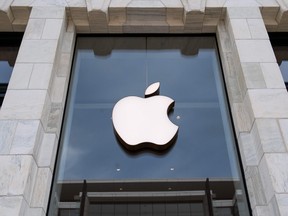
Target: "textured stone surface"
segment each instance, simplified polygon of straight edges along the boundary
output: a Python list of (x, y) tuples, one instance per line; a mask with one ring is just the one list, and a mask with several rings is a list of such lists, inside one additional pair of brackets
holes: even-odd
[(0, 197), (0, 211), (2, 216), (23, 215), (24, 215), (27, 208), (27, 204), (25, 200), (22, 196), (9, 196), (5, 197)]
[(16, 129), (10, 151), (11, 154), (31, 154), (36, 155), (36, 153), (38, 149), (38, 145), (42, 135), (43, 131), (41, 124), (39, 120), (27, 120), (23, 121), (19, 121)]
[(46, 91), (40, 90), (8, 90), (5, 97), (4, 102), (1, 108), (0, 117), (0, 119), (41, 119), (45, 102), (47, 95)]
[(265, 81), (267, 88), (285, 88), (284, 80), (283, 79), (281, 74), (280, 69), (277, 63), (261, 63), (261, 69), (264, 76)]
[(243, 62), (276, 62), (276, 60), (269, 40), (236, 40), (236, 45), (239, 53), (240, 61)]
[(29, 83), (33, 68), (33, 64), (28, 63), (18, 63), (20, 64), (16, 64), (13, 69), (13, 72), (10, 79), (8, 89), (27, 89), (29, 84)]
[[(71, 66), (75, 39), (75, 30), (79, 33), (199, 33), (207, 32), (212, 33), (216, 32), (228, 94), (244, 167), (253, 214), (257, 216), (287, 215), (287, 187), (288, 111), (287, 93), (265, 28), (271, 31), (288, 31), (288, 0), (180, 0), (145, 1), (141, 0), (46, 0), (1, 0), (0, 5), (0, 31), (25, 31), (24, 37), (0, 114), (0, 171), (6, 175), (0, 175), (0, 215), (15, 215), (36, 216), (45, 214), (58, 141)], [(19, 156), (8, 154), (20, 154)]]
[(48, 168), (39, 168), (37, 173), (35, 186), (34, 186), (32, 199), (31, 202), (31, 206), (34, 207), (42, 207), (46, 211), (47, 206), (48, 202), (49, 195), (52, 177), (52, 174), (50, 169)]
[(23, 40), (21, 47), (19, 51), (17, 59), (17, 63), (53, 63), (54, 60), (57, 47), (57, 41), (55, 40)]
[(251, 103), (254, 114), (256, 118), (287, 118), (288, 116), (288, 97), (287, 93), (285, 89), (262, 89), (260, 90), (249, 90), (248, 93)]
[(53, 65), (51, 64), (34, 64), (33, 71), (31, 75), (29, 85), (29, 89), (48, 89), (51, 82), (51, 78), (53, 74)]
[(24, 195), (24, 192), (26, 188), (28, 180), (30, 168), (33, 160), (32, 156), (28, 156), (24, 155), (23, 156), (7, 155), (6, 156), (2, 155), (0, 158), (0, 174), (1, 172), (0, 179), (0, 196), (15, 195)]

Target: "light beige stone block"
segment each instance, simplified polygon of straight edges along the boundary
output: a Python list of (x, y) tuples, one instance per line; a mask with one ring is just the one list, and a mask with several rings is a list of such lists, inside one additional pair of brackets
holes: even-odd
[(273, 19), (264, 19), (265, 26), (268, 32), (273, 32), (277, 31), (278, 23)]
[(264, 190), (259, 173), (258, 167), (256, 166), (249, 166), (251, 167), (247, 168), (246, 175), (248, 176), (249, 180), (251, 179), (252, 192), (253, 196), (255, 199), (255, 205), (265, 205), (267, 202), (265, 198)]
[(10, 150), (12, 142), (17, 125), (17, 121), (9, 120), (1, 120), (0, 123), (0, 154), (8, 154)]
[(216, 26), (207, 26), (203, 25), (202, 29), (202, 33), (215, 33), (217, 28)]
[(169, 31), (169, 27), (167, 23), (163, 21), (164, 22), (145, 22), (145, 24), (142, 23), (144, 22), (138, 22), (132, 21), (134, 22), (126, 22), (123, 27), (123, 32), (126, 33), (168, 33)]
[(84, 0), (66, 0), (66, 1), (70, 8), (71, 7), (86, 7), (86, 1)]
[(13, 154), (31, 154), (36, 155), (38, 147), (38, 145), (41, 140), (43, 132), (42, 126), (40, 122), (40, 120), (27, 120), (23, 121), (19, 121), (15, 132), (13, 141), (11, 147), (10, 153)]
[[(14, 1), (15, 2), (14, 0), (11, 6), (11, 9), (14, 16), (15, 20), (28, 20), (30, 15), (31, 9), (32, 8), (28, 6), (24, 6), (18, 5), (20, 6), (13, 6)], [(15, 4), (17, 5), (17, 3)]]
[(280, 118), (279, 123), (281, 130), (284, 141), (286, 145), (287, 150), (288, 148), (288, 119), (281, 119)]
[(110, 33), (123, 33), (123, 26), (124, 22), (110, 21), (108, 26), (109, 32)]
[(166, 16), (167, 22), (172, 21), (181, 22), (183, 26), (183, 21), (184, 11), (182, 7), (180, 8), (166, 8)]
[(273, 186), (274, 189), (276, 193), (287, 193), (288, 191), (288, 168), (287, 170), (288, 164), (288, 154), (286, 153), (275, 153), (273, 154), (265, 154), (265, 158), (267, 163), (267, 165)]
[(69, 9), (72, 20), (88, 20), (88, 15), (86, 5), (83, 7), (70, 7)]
[(33, 64), (20, 63), (16, 63), (13, 69), (13, 72), (10, 79), (8, 89), (27, 89), (28, 87), (33, 68)]
[(257, 154), (254, 143), (254, 137), (249, 133), (240, 133), (239, 138), (239, 145), (241, 153), (242, 162), (244, 163), (244, 167), (246, 168), (248, 166), (257, 166), (258, 164), (258, 159)]
[(281, 152), (285, 152), (286, 150), (277, 121), (274, 119), (256, 119), (255, 122), (257, 126), (258, 131), (259, 139), (261, 143), (261, 147), (263, 148), (263, 152), (269, 153), (276, 152), (274, 153)]
[(46, 91), (42, 90), (8, 90), (5, 97), (4, 101), (2, 105), (0, 115), (0, 119), (41, 119), (44, 106), (46, 98)]
[(65, 32), (62, 42), (61, 51), (63, 53), (68, 53), (72, 56), (73, 51), (74, 49), (75, 39), (76, 33), (75, 35), (75, 30), (73, 27), (73, 32)]
[(268, 206), (256, 206), (253, 212), (253, 215), (258, 216), (271, 216), (270, 210)]
[(245, 84), (247, 88), (266, 88), (266, 84), (262, 73), (261, 68), (259, 63), (242, 63), (242, 69), (245, 80)]
[(248, 90), (248, 93), (253, 111), (255, 118), (287, 118), (288, 116), (288, 95), (286, 90), (284, 89), (272, 89), (260, 89), (258, 90)]
[(252, 209), (255, 208), (256, 204), (256, 203), (255, 194), (254, 196), (255, 191), (253, 187), (253, 184), (251, 178), (247, 178), (246, 176), (246, 185), (249, 198), (250, 204)]
[(182, 21), (181, 22), (174, 20), (170, 20), (172, 21), (167, 21), (167, 22), (169, 25), (169, 32), (172, 33), (182, 33), (184, 30), (184, 25)]
[(0, 174), (1, 172), (0, 179), (0, 196), (15, 195), (23, 195), (27, 184), (27, 180), (29, 175), (29, 172), (33, 158), (30, 156), (24, 155), (26, 156), (14, 155), (5, 155), (7, 156), (2, 155), (0, 158)]
[(14, 7), (27, 7), (33, 5), (33, 2), (36, 0), (24, 0), (26, 1), (20, 0), (14, 0), (11, 6)]
[(23, 195), (25, 199), (30, 204), (31, 201), (33, 188), (35, 184), (36, 178), (36, 176), (38, 168), (35, 161), (34, 157), (32, 156), (33, 157), (30, 168), (29, 169), (27, 172), (28, 172), (28, 175), (24, 192), (24, 195)]
[(54, 103), (61, 103), (63, 101), (64, 93), (65, 88), (67, 79), (65, 78), (67, 77), (55, 77), (54, 80), (52, 89), (51, 98), (51, 102)]
[(28, 212), (23, 216), (44, 216), (46, 215), (43, 209), (44, 208), (30, 208), (26, 211)]
[(181, 0), (161, 0), (161, 1), (164, 5), (166, 8), (183, 8), (183, 4), (182, 4)]
[(254, 0), (244, 0), (240, 1), (234, 0), (227, 0), (225, 4), (224, 5), (224, 6), (229, 7), (256, 7), (260, 6), (258, 2)]
[(39, 168), (37, 173), (36, 182), (33, 190), (33, 194), (31, 202), (31, 207), (36, 207), (43, 208), (46, 212), (48, 202), (50, 187), (52, 178), (52, 174), (50, 170), (50, 168)]
[(60, 35), (62, 29), (64, 25), (64, 20), (62, 19), (46, 19), (44, 28), (43, 33), (41, 38), (44, 39), (58, 39)]
[(51, 79), (53, 72), (53, 65), (51, 64), (35, 64), (33, 68), (33, 71), (30, 80), (29, 85), (29, 89), (48, 89), (51, 81)]
[(37, 163), (39, 167), (50, 167), (53, 162), (55, 158), (57, 147), (56, 138), (56, 134), (49, 133), (45, 133), (40, 147), (37, 159)]
[(269, 40), (236, 40), (236, 44), (240, 59), (241, 62), (276, 62), (276, 59), (271, 45)]
[(53, 103), (51, 106), (50, 112), (49, 113), (49, 117), (47, 125), (47, 132), (51, 133), (55, 133), (59, 136), (60, 129), (61, 125), (62, 117), (63, 110), (62, 103), (61, 104), (57, 103)]
[[(148, 1), (139, 0), (135, 1), (131, 1), (126, 10), (127, 10), (127, 21), (149, 22), (150, 21), (165, 21), (166, 19), (166, 9), (164, 5), (163, 5), (161, 1)], [(149, 16), (146, 15), (149, 14)]]
[(87, 21), (79, 20), (81, 21), (73, 21), (75, 25), (76, 31), (78, 33), (91, 33), (89, 22)]
[(275, 196), (279, 209), (280, 216), (281, 215), (288, 215), (288, 194), (276, 194)]
[(14, 20), (12, 24), (13, 31), (16, 32), (25, 32), (26, 27), (28, 22), (28, 20)]
[[(13, 32), (13, 29), (12, 24), (8, 23), (1, 23), (0, 21), (0, 31), (3, 32)], [(1, 20), (1, 16), (0, 18)]]
[(44, 28), (45, 23), (45, 19), (30, 19), (25, 30), (24, 39), (40, 39)]
[(240, 132), (248, 132), (251, 130), (253, 122), (254, 122), (253, 110), (252, 110), (250, 102), (248, 96), (246, 95), (244, 99), (243, 103), (233, 103), (232, 107), (233, 115), (235, 118), (237, 127), (239, 131)]
[(23, 40), (20, 49), (18, 53), (18, 56), (16, 60), (17, 63), (53, 63), (54, 61), (55, 56), (57, 47), (57, 40)]
[(91, 10), (96, 10), (107, 11), (108, 7), (110, 3), (110, 0), (87, 0), (89, 1), (85, 1), (87, 2), (87, 6), (88, 12), (93, 11)]
[(229, 36), (224, 21), (222, 21), (220, 20), (218, 25), (217, 28), (217, 35), (216, 33), (218, 44), (220, 45), (219, 47), (220, 51), (225, 53), (233, 51), (232, 50), (232, 49)]
[(203, 23), (203, 29), (208, 29), (206, 30), (211, 29), (213, 29), (214, 34), (215, 33), (217, 29), (218, 24), (220, 20), (218, 19), (208, 18), (204, 18)]
[(230, 19), (242, 19), (240, 18), (249, 19), (254, 19), (256, 18), (261, 19), (262, 17), (260, 11), (258, 7), (227, 7), (227, 15), (228, 15)]
[(269, 39), (269, 37), (263, 21), (262, 19), (247, 19), (247, 21), (249, 28), (250, 33), (253, 39)]
[(25, 200), (22, 196), (7, 196), (3, 197), (0, 197), (0, 208), (1, 216), (13, 216), (24, 215), (28, 205), (27, 204)]
[(269, 210), (271, 215), (275, 215), (280, 216), (280, 213), (278, 204), (275, 195), (268, 204)]
[(230, 22), (231, 28), (235, 39), (249, 39), (251, 38), (251, 34), (250, 33), (248, 24), (246, 19), (231, 19)]
[(206, 0), (206, 7), (217, 7), (215, 8), (219, 7), (222, 8), (227, 0)]
[(13, 0), (3, 0), (5, 1), (2, 0), (0, 3), (0, 10), (6, 12), (10, 9), (11, 3), (12, 5)]
[(131, 1), (130, 1), (127, 7), (128, 9), (130, 8), (134, 8), (136, 13), (136, 10), (140, 10), (145, 8), (150, 9), (154, 9), (152, 8), (158, 9), (156, 8), (160, 9), (165, 7), (163, 3), (161, 3), (163, 2), (158, 0), (154, 1), (137, 0), (133, 0)]
[(263, 63), (259, 64), (261, 65), (262, 72), (264, 76), (265, 81), (267, 88), (280, 88), (284, 89), (285, 87), (284, 81), (279, 67), (277, 63)]
[(128, 5), (132, 0), (111, 0), (109, 7), (109, 11), (111, 7), (112, 8), (115, 9), (120, 8), (118, 9), (122, 8), (126, 8)]
[(53, 19), (51, 18), (58, 19), (64, 19), (65, 13), (65, 8), (61, 6), (34, 6), (32, 10), (30, 16), (30, 20), (31, 18), (40, 19)]
[(261, 177), (261, 181), (263, 185), (263, 188), (265, 188), (264, 192), (267, 203), (268, 201), (269, 203), (274, 195), (274, 190), (272, 182), (272, 179), (270, 174), (269, 169), (267, 165), (267, 161), (265, 155), (264, 155), (261, 160), (258, 169), (259, 167), (259, 173)]
[(65, 77), (69, 75), (71, 68), (72, 59), (72, 55), (69, 53), (62, 53), (60, 56), (60, 60), (57, 71), (57, 76), (61, 77)]
[(205, 5), (206, 1), (202, 0), (181, 0), (182, 3), (186, 12), (195, 11), (204, 12), (205, 10)]

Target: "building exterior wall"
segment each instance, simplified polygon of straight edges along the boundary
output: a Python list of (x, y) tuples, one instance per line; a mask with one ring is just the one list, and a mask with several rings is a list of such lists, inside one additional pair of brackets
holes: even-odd
[(239, 145), (253, 215), (257, 216), (288, 215), (288, 95), (266, 31), (288, 32), (288, 0), (165, 0), (159, 1), (127, 0), (51, 0), (47, 1), (37, 0), (0, 0), (0, 32), (25, 32), (4, 101), (0, 111), (0, 211), (2, 216), (23, 215), (31, 216), (45, 215), (47, 207), (65, 102), (75, 41), (76, 33), (216, 33), (236, 134)]

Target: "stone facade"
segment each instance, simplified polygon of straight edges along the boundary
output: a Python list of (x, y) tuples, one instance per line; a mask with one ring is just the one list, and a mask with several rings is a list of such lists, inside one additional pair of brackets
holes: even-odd
[(0, 112), (0, 211), (2, 216), (40, 216), (46, 213), (59, 136), (72, 60), (76, 33), (216, 33), (233, 119), (240, 150), (253, 216), (288, 216), (288, 96), (269, 39), (267, 32), (288, 32), (288, 0), (87, 0), (0, 0), (0, 32), (25, 32), (4, 102)]

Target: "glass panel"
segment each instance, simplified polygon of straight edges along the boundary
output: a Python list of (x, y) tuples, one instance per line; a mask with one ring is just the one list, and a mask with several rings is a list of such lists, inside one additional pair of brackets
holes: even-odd
[[(242, 215), (249, 215), (245, 193), (238, 165), (233, 134), (230, 123), (223, 88), (220, 66), (214, 37), (78, 37), (70, 91), (68, 101), (54, 186), (51, 199), (63, 202), (75, 202), (80, 199), (83, 180), (87, 180), (88, 188), (87, 200), (91, 209), (91, 203), (101, 205), (101, 215), (113, 215), (112, 210), (118, 214), (139, 215), (152, 215), (154, 211), (164, 215), (189, 215), (191, 212), (196, 215), (209, 215), (205, 182), (209, 178), (214, 208), (218, 206), (214, 201), (230, 200), (227, 208), (231, 208), (230, 202), (243, 204), (244, 208)], [(145, 150), (134, 152), (128, 152), (116, 139), (111, 118), (113, 106), (122, 98), (132, 95), (144, 98), (145, 88), (158, 80), (161, 84), (160, 95), (170, 96), (176, 101), (173, 111), (169, 113), (170, 120), (179, 127), (178, 137), (174, 145), (166, 151), (160, 152)], [(236, 195), (237, 190), (241, 192), (240, 199)], [(49, 209), (57, 208), (56, 202)], [(119, 205), (126, 202), (127, 208)], [(165, 213), (162, 207), (165, 203)]]

